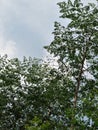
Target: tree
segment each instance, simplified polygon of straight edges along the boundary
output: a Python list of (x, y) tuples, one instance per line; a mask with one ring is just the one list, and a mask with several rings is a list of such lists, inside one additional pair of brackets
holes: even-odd
[[(59, 80), (58, 81), (58, 76), (60, 75), (57, 70), (42, 62), (41, 60), (29, 58), (29, 59), (24, 58), (23, 61), (19, 61), (19, 59), (17, 58), (11, 59), (9, 60), (6, 55), (2, 57), (0, 57), (0, 107), (0, 129), (3, 130), (14, 130), (35, 129), (49, 129), (54, 130), (56, 126), (60, 127), (61, 124), (58, 124), (58, 118), (60, 118), (61, 113), (61, 109), (59, 109), (59, 105), (60, 97), (63, 96), (63, 97), (63, 101), (65, 97), (63, 95), (64, 95), (65, 91), (63, 91), (59, 85), (61, 83), (61, 79)], [(60, 93), (58, 92), (62, 92), (62, 96)], [(59, 95), (59, 97), (58, 98), (58, 93)], [(37, 124), (38, 126), (34, 125)]]
[[(3, 130), (24, 130), (25, 128), (25, 124), (26, 124), (36, 116), (37, 116), (40, 118), (44, 118), (43, 111), (45, 107), (45, 102), (46, 99), (43, 97), (45, 89), (44, 83), (44, 79), (46, 75), (48, 71), (46, 70), (44, 66), (40, 60), (36, 59), (29, 58), (29, 59), (24, 58), (23, 61), (19, 61), (19, 59), (17, 58), (11, 59), (9, 60), (6, 55), (2, 57), (0, 57), (0, 129)], [(46, 71), (46, 74), (45, 73), (44, 71)]]
[(69, 83), (67, 87), (65, 82), (65, 85), (63, 80), (61, 86), (63, 85), (65, 88), (65, 100), (63, 103), (64, 117), (63, 121), (65, 122), (65, 127), (64, 129), (80, 130), (87, 129), (98, 129), (98, 122), (97, 118), (98, 112), (98, 8), (94, 3), (90, 3), (84, 7), (80, 0), (75, 0), (73, 3), (69, 0), (67, 1), (69, 2), (62, 2), (58, 3), (58, 4), (60, 8), (61, 18), (64, 18), (69, 19), (69, 23), (67, 27), (62, 26), (59, 22), (55, 22), (55, 28), (53, 33), (54, 35), (54, 39), (52, 43), (50, 45), (45, 47), (48, 51), (49, 52), (55, 56), (53, 57), (58, 57), (59, 70), (64, 74), (68, 76), (67, 77), (71, 83), (72, 84)]

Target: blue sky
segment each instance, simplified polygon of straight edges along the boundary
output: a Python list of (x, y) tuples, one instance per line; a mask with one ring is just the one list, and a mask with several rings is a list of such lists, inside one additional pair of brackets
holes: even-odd
[[(61, 21), (59, 18), (59, 10), (57, 5), (55, 4), (63, 0), (0, 0), (0, 54), (2, 55), (6, 53), (12, 58), (13, 57), (17, 57), (22, 58), (23, 56), (40, 57), (44, 56), (45, 54), (43, 47), (43, 46), (48, 44), (52, 42), (53, 37), (51, 33), (52, 33), (54, 27), (54, 21)], [(92, 2), (96, 0), (86, 0), (87, 3), (88, 2)], [(65, 22), (66, 25), (66, 21), (62, 21)]]

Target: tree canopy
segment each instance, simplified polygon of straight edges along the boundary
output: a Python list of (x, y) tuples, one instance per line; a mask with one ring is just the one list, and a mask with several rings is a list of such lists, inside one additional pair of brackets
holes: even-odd
[[(68, 111), (71, 111), (71, 118), (67, 124), (66, 122), (67, 126), (69, 124), (71, 129), (98, 129), (98, 123), (97, 119), (96, 114), (98, 114), (98, 37), (98, 8), (94, 3), (90, 3), (84, 7), (80, 0), (75, 0), (73, 3), (69, 0), (67, 1), (69, 2), (62, 2), (58, 3), (58, 4), (60, 8), (61, 18), (65, 18), (70, 19), (70, 22), (67, 27), (62, 26), (59, 22), (55, 22), (55, 28), (53, 33), (54, 35), (54, 39), (52, 43), (48, 46), (45, 48), (52, 54), (54, 54), (54, 56), (58, 56), (59, 67), (63, 72), (67, 70), (70, 74), (69, 79), (73, 84), (73, 86), (69, 86), (68, 88), (71, 93), (70, 100), (71, 105), (68, 109)], [(65, 116), (66, 114), (67, 116), (67, 111), (65, 110), (66, 112)], [(69, 113), (68, 116), (70, 115)]]

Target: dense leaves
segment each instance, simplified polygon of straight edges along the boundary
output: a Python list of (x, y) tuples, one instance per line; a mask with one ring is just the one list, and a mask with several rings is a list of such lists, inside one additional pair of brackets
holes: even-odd
[[(0, 129), (3, 130), (16, 130), (33, 129), (37, 128), (40, 129), (52, 129), (54, 130), (56, 126), (61, 127), (59, 126), (64, 126), (63, 121), (65, 111), (64, 110), (64, 106), (67, 107), (67, 104), (64, 104), (65, 100), (69, 100), (68, 97), (65, 97), (66, 93), (69, 92), (69, 97), (71, 96), (69, 90), (67, 90), (68, 88), (68, 84), (73, 84), (70, 82), (68, 82), (68, 80), (64, 75), (62, 76), (63, 73), (59, 73), (57, 69), (50, 66), (40, 60), (34, 59), (29, 58), (29, 59), (24, 58), (23, 61), (20, 61), (16, 58), (10, 60), (5, 56), (1, 57), (0, 58), (0, 67), (1, 65), (0, 74)], [(38, 120), (38, 126), (34, 125), (35, 123), (36, 125)]]
[[(97, 113), (98, 115), (98, 37), (98, 7), (94, 4), (89, 3), (88, 5), (84, 6), (83, 5), (80, 0), (75, 0), (73, 3), (69, 0), (67, 1), (69, 2), (62, 2), (58, 3), (58, 4), (60, 8), (61, 18), (66, 18), (70, 20), (70, 22), (67, 27), (62, 26), (59, 22), (55, 22), (55, 28), (53, 33), (54, 35), (54, 39), (52, 43), (48, 46), (45, 47), (48, 51), (56, 57), (58, 57), (59, 69), (63, 72), (67, 70), (69, 75), (70, 72), (70, 77), (68, 74), (68, 76), (73, 84), (73, 86), (68, 86), (72, 97), (70, 101), (72, 105), (68, 110), (68, 115), (66, 115), (66, 119), (69, 115), (69, 111), (71, 108), (71, 118), (69, 121), (70, 129), (98, 129), (98, 125), (97, 118), (95, 113)], [(68, 97), (69, 93), (65, 96)], [(68, 100), (64, 102), (66, 104)], [(73, 91), (71, 90), (72, 88), (73, 87)], [(73, 110), (73, 115), (72, 113)], [(68, 122), (67, 125), (68, 127)]]

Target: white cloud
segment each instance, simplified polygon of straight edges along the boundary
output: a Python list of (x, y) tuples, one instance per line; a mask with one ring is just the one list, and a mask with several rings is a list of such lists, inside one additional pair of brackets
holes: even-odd
[(12, 4), (11, 0), (6, 1), (8, 0), (0, 0), (0, 55), (2, 56), (6, 54), (7, 54), (9, 58), (12, 58), (16, 56), (17, 54), (17, 50), (15, 41), (11, 40), (11, 39), (6, 37), (5, 33), (7, 32), (6, 27), (6, 25), (10, 19), (10, 15), (9, 10), (10, 12), (11, 2)]
[[(10, 30), (13, 29), (14, 27), (13, 33), (15, 34), (21, 29), (19, 28), (16, 29), (15, 26), (22, 25), (22, 23), (24, 27), (24, 24), (26, 28), (29, 28), (27, 29), (32, 31), (30, 32), (35, 32), (35, 35), (39, 34), (42, 38), (44, 43), (48, 43), (47, 41), (51, 35), (52, 26), (55, 18), (54, 17), (56, 13), (58, 14), (56, 10), (55, 11), (55, 7), (57, 7), (56, 3), (60, 0), (55, 0), (52, 2), (49, 0), (40, 0), (37, 2), (34, 0), (30, 1), (32, 0), (0, 0), (0, 38), (4, 40), (0, 40), (1, 41), (0, 44), (1, 51), (0, 53), (4, 54), (5, 53), (9, 53), (9, 55), (12, 55), (12, 51), (8, 51), (9, 50), (10, 50), (8, 46), (16, 46), (14, 45), (10, 45), (9, 41), (6, 41), (6, 38), (10, 40), (11, 39), (14, 39), (14, 38), (10, 36), (14, 36), (10, 33), (12, 33)], [(19, 38), (16, 36), (17, 38), (14, 40), (18, 41)], [(5, 37), (1, 38), (2, 36), (1, 35), (2, 35)], [(11, 47), (11, 50), (12, 50), (13, 47)], [(7, 46), (7, 50), (6, 47), (3, 46)], [(21, 38), (23, 38), (22, 35)], [(12, 43), (13, 40), (11, 40)], [(3, 44), (3, 45), (1, 44), (2, 42)], [(15, 19), (16, 21), (13, 20)], [(17, 44), (19, 45), (18, 42)], [(6, 29), (10, 29), (8, 30)], [(18, 31), (16, 32), (14, 31)]]
[(8, 41), (7, 41), (2, 37), (0, 37), (0, 55), (2, 56), (6, 54), (7, 54), (9, 58), (13, 58), (16, 54), (17, 53), (16, 44), (15, 42), (10, 40)]

